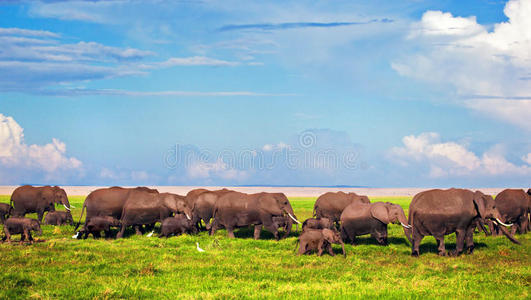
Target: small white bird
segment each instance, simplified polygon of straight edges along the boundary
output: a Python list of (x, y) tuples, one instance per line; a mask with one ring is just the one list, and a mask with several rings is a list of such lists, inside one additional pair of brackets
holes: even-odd
[(150, 232), (148, 235), (147, 233), (147, 237), (151, 237), (154, 233), (154, 231)]
[(73, 239), (77, 239), (79, 235), (80, 232), (78, 231), (79, 232), (75, 232), (77, 233), (73, 236), (72, 237)]
[(205, 252), (205, 250), (203, 250), (203, 249), (199, 247), (199, 243), (197, 241), (196, 243), (196, 247), (197, 251), (201, 252)]

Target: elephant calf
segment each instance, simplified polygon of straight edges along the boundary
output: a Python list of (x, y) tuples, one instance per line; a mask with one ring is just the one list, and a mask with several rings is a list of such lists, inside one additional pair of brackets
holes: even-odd
[(309, 218), (304, 221), (302, 225), (302, 231), (304, 232), (305, 230), (312, 229), (330, 229), (335, 231), (336, 230), (333, 222), (328, 218)]
[(166, 237), (167, 238), (173, 234), (177, 236), (186, 233), (197, 233), (197, 229), (195, 225), (194, 227), (194, 222), (188, 219), (182, 214), (178, 214), (173, 217), (165, 218), (161, 224), (161, 233), (158, 238)]
[(299, 248), (298, 255), (306, 254), (310, 254), (311, 250), (316, 250), (319, 257), (326, 249), (330, 255), (334, 256), (333, 250), (331, 244), (339, 244), (342, 246), (343, 256), (347, 256), (346, 255), (343, 242), (338, 232), (333, 231), (329, 229), (306, 229), (299, 238)]
[(71, 213), (68, 211), (51, 211), (53, 212), (48, 212), (44, 220), (44, 224), (51, 225), (63, 225), (68, 224), (73, 225), (74, 223)]
[(4, 224), (5, 220), (11, 215), (13, 211), (13, 207), (10, 205), (6, 203), (0, 203), (0, 223), (3, 224)]
[(9, 244), (11, 241), (11, 235), (16, 234), (21, 234), (21, 242), (26, 239), (32, 243), (33, 243), (33, 238), (30, 231), (35, 231), (40, 236), (42, 232), (39, 221), (34, 219), (17, 217), (13, 217), (6, 220), (4, 224), (4, 230), (5, 236), (1, 239), (5, 242), (6, 238)]
[(112, 217), (108, 216), (101, 217), (97, 216), (91, 218), (87, 223), (84, 230), (82, 232), (78, 237), (79, 238), (83, 237), (83, 240), (87, 238), (89, 234), (92, 234), (94, 239), (102, 237), (101, 236), (100, 232), (104, 230), (105, 238), (111, 238), (111, 233), (110, 231), (111, 227), (120, 227), (120, 221)]

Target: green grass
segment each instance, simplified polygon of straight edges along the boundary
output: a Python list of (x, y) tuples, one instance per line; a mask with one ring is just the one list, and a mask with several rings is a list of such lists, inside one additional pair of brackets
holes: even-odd
[[(250, 230), (239, 230), (236, 235), (244, 238), (227, 239), (224, 230), (219, 230), (213, 238), (204, 233), (193, 236), (186, 235), (167, 239), (134, 235), (121, 240), (73, 240), (73, 226), (43, 226), (43, 235), (37, 238), (46, 240), (32, 245), (0, 244), (0, 298), (99, 298), (289, 298), (349, 298), (353, 297), (406, 298), (531, 298), (531, 234), (517, 236), (522, 246), (511, 244), (505, 237), (486, 237), (482, 234), (475, 234), (476, 250), (474, 254), (453, 258), (436, 256), (435, 240), (430, 237), (423, 239), (420, 258), (413, 258), (400, 226), (389, 225), (390, 247), (377, 246), (369, 236), (360, 238), (360, 246), (346, 245), (347, 259), (340, 256), (295, 256), (295, 236), (277, 242), (266, 232), (262, 233), (263, 240), (254, 241)], [(311, 216), (315, 198), (290, 198), (298, 219), (303, 220)], [(79, 217), (84, 197), (70, 197), (70, 202), (77, 207), (73, 212), (76, 222)], [(410, 198), (395, 197), (372, 199), (397, 203), (407, 208)], [(447, 248), (455, 248), (455, 235), (447, 236)], [(196, 252), (195, 242), (199, 242), (205, 253)], [(0, 195), (0, 202), (8, 202), (9, 197)], [(340, 254), (340, 246), (334, 245), (335, 252)]]

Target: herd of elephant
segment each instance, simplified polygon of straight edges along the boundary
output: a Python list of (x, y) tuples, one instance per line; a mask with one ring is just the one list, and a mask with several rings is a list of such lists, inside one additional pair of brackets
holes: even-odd
[[(424, 236), (432, 236), (437, 240), (438, 255), (447, 255), (444, 240), (445, 235), (456, 233), (456, 249), (448, 254), (472, 253), (474, 249), (473, 236), (475, 229), (482, 230), (487, 234), (504, 234), (511, 242), (519, 244), (513, 235), (517, 232), (524, 234), (531, 230), (531, 190), (507, 189), (498, 194), (495, 199), (478, 191), (451, 188), (446, 190), (436, 189), (424, 191), (415, 195), (409, 207), (409, 217), (406, 216), (401, 206), (386, 202), (371, 202), (367, 196), (361, 196), (354, 193), (328, 192), (318, 197), (313, 208), (313, 217), (304, 221), (299, 239), (299, 254), (308, 254), (315, 250), (319, 256), (326, 252), (334, 256), (331, 244), (341, 244), (345, 256), (344, 242), (355, 244), (357, 236), (369, 234), (381, 245), (388, 245), (387, 225), (391, 222), (402, 226), (407, 240), (412, 244), (412, 256), (418, 256), (420, 243)], [(74, 238), (87, 238), (89, 234), (98, 239), (103, 230), (106, 238), (112, 237), (111, 228), (119, 228), (116, 238), (123, 238), (127, 228), (133, 228), (138, 235), (153, 230), (157, 221), (161, 224), (159, 238), (186, 233), (192, 234), (205, 229), (212, 236), (218, 229), (225, 228), (229, 237), (234, 238), (234, 231), (240, 227), (254, 228), (254, 238), (259, 239), (263, 228), (271, 233), (278, 241), (280, 228), (284, 232), (283, 237), (288, 237), (295, 223), (300, 224), (286, 195), (282, 193), (260, 193), (250, 194), (224, 189), (212, 191), (205, 189), (194, 189), (185, 196), (169, 193), (160, 193), (156, 190), (145, 187), (128, 188), (112, 187), (94, 190), (85, 199)], [(46, 211), (45, 223), (53, 225), (74, 224), (70, 211), (72, 207), (63, 188), (55, 186), (34, 187), (26, 185), (17, 188), (12, 194), (10, 204), (0, 203), (0, 220), (4, 225), (4, 240), (10, 241), (12, 234), (21, 234), (21, 240), (33, 241), (31, 231), (42, 234), (40, 223)], [(23, 217), (28, 213), (37, 213), (38, 220)], [(54, 211), (57, 204), (65, 206), (66, 211)], [(82, 217), (87, 214), (82, 228), (78, 231)], [(505, 227), (512, 227), (510, 231)]]

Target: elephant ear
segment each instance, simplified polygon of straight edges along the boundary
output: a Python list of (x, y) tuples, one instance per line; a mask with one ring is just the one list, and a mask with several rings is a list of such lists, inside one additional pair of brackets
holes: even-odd
[(373, 205), (372, 203), (370, 210), (372, 217), (376, 218), (377, 219), (383, 223), (388, 224), (390, 221), (389, 212), (386, 204), (384, 203), (374, 203)]
[(484, 218), (486, 214), (486, 205), (483, 192), (477, 191), (474, 194), (473, 200), (476, 208), (481, 218)]
[(260, 201), (260, 207), (268, 213), (272, 215), (281, 215), (282, 211), (276, 199), (272, 196), (268, 194), (267, 194), (260, 196), (258, 200)]

